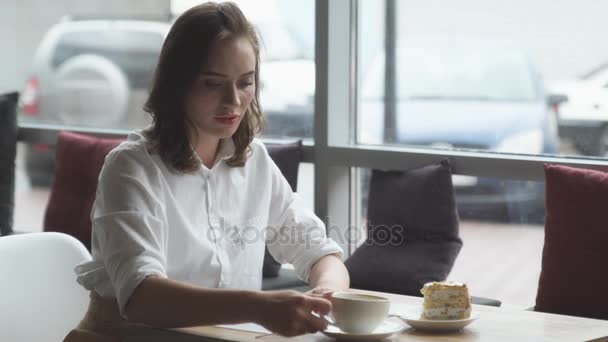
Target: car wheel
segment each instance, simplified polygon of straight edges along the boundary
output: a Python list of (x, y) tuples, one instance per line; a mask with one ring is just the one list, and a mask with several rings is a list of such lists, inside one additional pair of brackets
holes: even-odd
[(70, 58), (59, 66), (55, 74), (55, 92), (58, 108), (58, 116), (62, 124), (71, 125), (110, 128), (115, 128), (125, 121), (130, 92), (130, 88), (127, 78), (117, 65), (105, 57), (89, 54), (83, 54)]

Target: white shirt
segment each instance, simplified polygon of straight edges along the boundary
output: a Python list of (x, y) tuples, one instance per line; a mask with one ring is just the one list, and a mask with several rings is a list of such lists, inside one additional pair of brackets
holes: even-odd
[(128, 139), (108, 154), (100, 174), (96, 197), (91, 213), (92, 229), (92, 261), (76, 266), (77, 281), (87, 289), (94, 290), (105, 298), (116, 298), (121, 314), (133, 291), (145, 277), (152, 274), (208, 288), (222, 288), (261, 289), (263, 258), (266, 244), (273, 257), (279, 262), (293, 264), (298, 277), (307, 282), (311, 266), (322, 257), (329, 254), (342, 255), (343, 251), (334, 241), (326, 237), (324, 224), (313, 212), (304, 206), (269, 156), (263, 144), (255, 139), (250, 146), (251, 151), (244, 167), (229, 167), (225, 161), (234, 154), (234, 146), (231, 139), (222, 139), (214, 166), (210, 170), (202, 164), (200, 170), (190, 173), (181, 173), (167, 166), (156, 153), (149, 152), (149, 143), (140, 132), (132, 132)]

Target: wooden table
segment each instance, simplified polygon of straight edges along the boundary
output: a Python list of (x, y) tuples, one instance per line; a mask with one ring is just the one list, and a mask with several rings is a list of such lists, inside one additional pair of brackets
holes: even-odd
[[(500, 308), (478, 305), (474, 305), (473, 310), (480, 312), (480, 318), (460, 332), (446, 333), (423, 333), (410, 328), (384, 341), (517, 341), (596, 341), (608, 342), (608, 321), (551, 314), (507, 308)], [(128, 341), (138, 342), (143, 341), (157, 342), (164, 341), (192, 342), (201, 341), (250, 341), (261, 342), (282, 341), (286, 340), (308, 342), (335, 341), (321, 333), (298, 336), (294, 338), (287, 338), (275, 335), (263, 336), (259, 333), (236, 330), (211, 326), (203, 326), (170, 330), (135, 327), (130, 332), (131, 337)], [(422, 304), (422, 298), (366, 291), (352, 290), (356, 292), (381, 295), (390, 298), (393, 303), (400, 303), (418, 305)]]

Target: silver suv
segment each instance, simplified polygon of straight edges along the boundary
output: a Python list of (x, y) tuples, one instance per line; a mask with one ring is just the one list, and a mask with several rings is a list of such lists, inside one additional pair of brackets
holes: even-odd
[(106, 20), (86, 20), (84, 21), (64, 21), (51, 28), (44, 37), (36, 53), (30, 77), (27, 82), (23, 95), (23, 114), (27, 119), (46, 123), (104, 128), (131, 128), (140, 126), (145, 123), (145, 117), (141, 106), (145, 99), (150, 79), (159, 55), (161, 46), (170, 24), (161, 22)]

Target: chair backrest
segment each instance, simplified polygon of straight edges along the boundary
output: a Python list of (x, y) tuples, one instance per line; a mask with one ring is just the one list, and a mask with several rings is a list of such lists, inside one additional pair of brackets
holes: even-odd
[(52, 187), (44, 218), (43, 230), (66, 233), (76, 238), (89, 250), (91, 246), (91, 228), (90, 213), (96, 192), (98, 177), (107, 154), (123, 140), (116, 139), (105, 139), (68, 132), (59, 132), (56, 154), (55, 179)]
[(59, 233), (31, 233), (0, 237), (0, 341), (60, 341), (75, 327), (85, 314), (88, 302), (88, 292), (78, 284), (73, 270), (76, 265), (91, 258), (85, 247), (77, 240), (70, 236)]
[(12, 93), (8, 94), (0, 95), (0, 236), (12, 234), (12, 229), (14, 206), (15, 168), (16, 144), (17, 138), (16, 110), (18, 98), (18, 93)]
[[(299, 166), (302, 156), (302, 141), (297, 141), (297, 142), (285, 144), (267, 144), (265, 145), (271, 158), (280, 170), (290, 185), (293, 191), (297, 191), (298, 174)], [(266, 246), (263, 264), (263, 278), (277, 278), (282, 265), (272, 257), (267, 247)]]
[(290, 185), (293, 191), (297, 191), (298, 173), (300, 163), (302, 159), (302, 140), (291, 143), (273, 144), (265, 144), (266, 147), (270, 156)]

